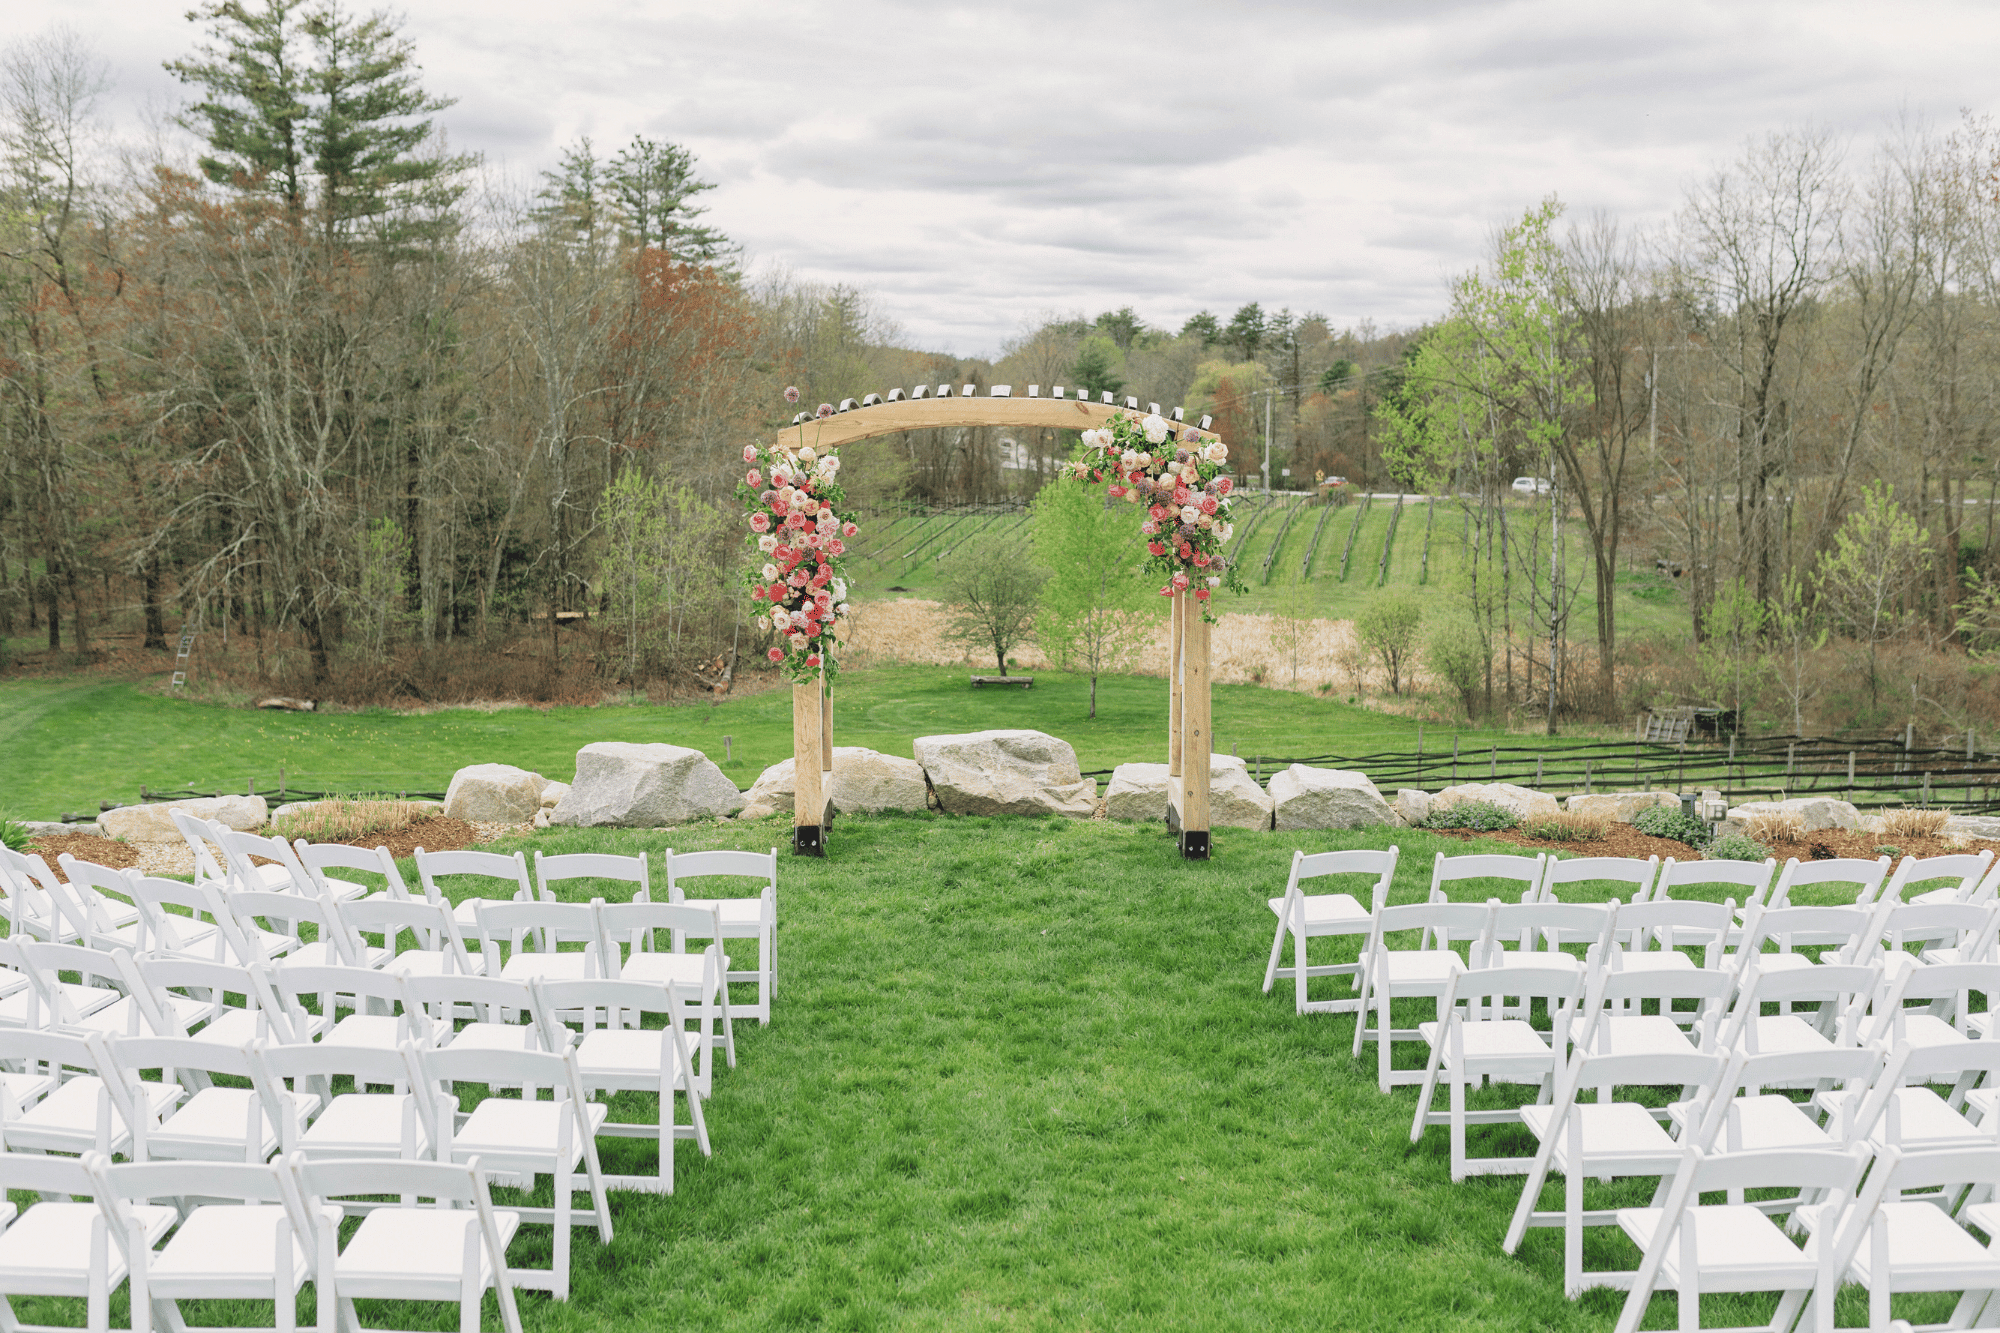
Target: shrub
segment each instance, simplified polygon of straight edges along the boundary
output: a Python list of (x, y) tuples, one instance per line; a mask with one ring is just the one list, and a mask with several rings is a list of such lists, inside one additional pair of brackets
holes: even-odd
[(288, 840), (302, 837), (312, 841), (337, 842), (403, 828), (434, 813), (431, 809), (415, 803), (390, 799), (335, 799), (316, 803), (313, 808), (290, 813), (272, 822), (272, 833)]
[(1552, 818), (1538, 819), (1522, 825), (1522, 831), (1529, 836), (1551, 841), (1584, 842), (1601, 840), (1608, 835), (1608, 821), (1568, 812), (1561, 812)]
[(1740, 833), (1732, 833), (1716, 839), (1703, 850), (1709, 859), (1721, 859), (1745, 861), (1763, 861), (1771, 856), (1771, 849), (1755, 839)]
[(1490, 662), (1490, 652), (1476, 625), (1469, 618), (1457, 617), (1433, 626), (1425, 645), (1425, 661), (1432, 673), (1455, 691), (1468, 719), (1475, 715)]
[(1880, 832), (1886, 836), (1903, 838), (1938, 837), (1944, 833), (1950, 817), (1949, 812), (1941, 810), (1902, 809), (1884, 812)]
[(1491, 802), (1470, 801), (1458, 804), (1448, 809), (1434, 810), (1423, 823), (1425, 827), (1437, 829), (1464, 829), (1483, 832), (1499, 831), (1516, 828), (1520, 821), (1513, 813)]
[(1402, 679), (1417, 648), (1423, 613), (1422, 604), (1408, 594), (1398, 590), (1379, 592), (1363, 607), (1354, 622), (1354, 632), (1359, 643), (1380, 660), (1388, 678), (1392, 693), (1400, 693)]
[(1690, 846), (1699, 847), (1710, 839), (1710, 830), (1704, 821), (1684, 813), (1676, 806), (1656, 806), (1639, 813), (1632, 821), (1637, 830), (1648, 835), (1682, 842)]
[(1888, 856), (1892, 858), (1900, 858), (1903, 854), (1903, 850), (1898, 846), (1887, 844), (1875, 846), (1874, 851), (1877, 856)]
[(1794, 812), (1763, 812), (1748, 815), (1742, 822), (1742, 832), (1749, 837), (1767, 843), (1802, 839), (1806, 832), (1803, 819)]
[(15, 851), (26, 851), (30, 840), (29, 831), (20, 824), (0, 818), (0, 845)]

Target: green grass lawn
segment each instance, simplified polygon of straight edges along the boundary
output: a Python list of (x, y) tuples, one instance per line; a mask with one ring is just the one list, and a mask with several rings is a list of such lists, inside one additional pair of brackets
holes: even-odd
[[(100, 800), (136, 801), (141, 783), (161, 791), (192, 783), (196, 789), (277, 792), (281, 764), (292, 789), (344, 791), (442, 791), (457, 767), (480, 762), (512, 763), (564, 781), (573, 776), (575, 750), (593, 741), (666, 742), (702, 749), (745, 789), (766, 766), (792, 755), (791, 692), (785, 689), (704, 704), (446, 710), (417, 714), (381, 710), (323, 714), (265, 712), (174, 698), (130, 682), (74, 677), (0, 682), (0, 810), (15, 818), (53, 818), (65, 811), (95, 811)], [(834, 698), (833, 741), (908, 757), (917, 735), (1018, 727), (1047, 731), (1074, 744), (1085, 771), (1162, 758), (1167, 738), (1167, 687), (1160, 677), (1116, 676), (1101, 679), (1097, 718), (1089, 719), (1087, 679), (1039, 672), (1033, 690), (969, 690), (964, 668), (887, 666), (843, 675)], [(1251, 686), (1218, 685), (1212, 697), (1219, 747), (1248, 756), (1370, 752), (1400, 747), (1415, 735), (1415, 723), (1329, 700)]]
[[(921, 815), (838, 820), (826, 860), (782, 858), (776, 1022), (739, 1028), (740, 1067), (720, 1072), (708, 1111), (714, 1158), (681, 1145), (677, 1196), (614, 1195), (614, 1243), (576, 1232), (574, 1298), (564, 1307), (532, 1293), (521, 1298), (527, 1328), (1518, 1329), (1607, 1329), (1623, 1295), (1599, 1290), (1572, 1304), (1561, 1293), (1561, 1232), (1533, 1230), (1515, 1258), (1499, 1248), (1520, 1181), (1492, 1176), (1452, 1185), (1442, 1129), (1408, 1143), (1415, 1089), (1377, 1093), (1371, 1055), (1350, 1059), (1351, 1017), (1295, 1017), (1287, 990), (1259, 991), (1273, 927), (1264, 899), (1281, 891), (1291, 851), (1384, 845), (1387, 830), (1299, 835), (1219, 831), (1213, 862), (1182, 863), (1161, 827), (1039, 819), (954, 819)], [(654, 831), (548, 831), (523, 844), (548, 851), (764, 848), (784, 840), (783, 820)], [(1422, 898), (1433, 853), (1473, 847), (1402, 830), (1396, 901)], [(1588, 1267), (1634, 1266), (1638, 1255), (1620, 1236), (1593, 1230)], [(1533, 1142), (1518, 1126), (1474, 1131), (1476, 1153), (1528, 1154)], [(418, 1307), (363, 1315), (401, 1327), (452, 1327), (455, 1311)], [(1644, 1202), (1652, 1183), (1590, 1184), (1586, 1207)], [(1769, 1318), (1768, 1300), (1715, 1297), (1709, 1320)], [(608, 1143), (607, 1170), (649, 1170), (650, 1143)], [(75, 1320), (72, 1303), (24, 1302), (23, 1317)], [(529, 1230), (516, 1259), (546, 1264), (546, 1233)], [(1951, 1298), (1929, 1297), (1897, 1311), (1940, 1319)], [(265, 1317), (248, 1308), (196, 1311), (197, 1322)], [(1672, 1327), (1672, 1298), (1659, 1297), (1649, 1323)], [(1843, 1323), (1866, 1321), (1853, 1290), (1842, 1300)], [(1327, 945), (1315, 960), (1352, 959), (1352, 942)], [(1496, 1089), (1481, 1104), (1516, 1103), (1525, 1094)]]

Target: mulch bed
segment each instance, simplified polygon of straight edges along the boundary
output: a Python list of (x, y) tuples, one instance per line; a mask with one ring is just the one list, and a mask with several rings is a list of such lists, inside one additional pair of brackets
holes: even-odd
[[(1822, 830), (1768, 844), (1780, 865), (1793, 856), (1802, 861), (1842, 858), (1876, 859), (1878, 846), (1894, 845), (1904, 854), (1922, 857), (1992, 848), (2000, 855), (2000, 842), (1979, 839), (1959, 840), (1942, 837), (1906, 837), (1894, 840), (1878, 834)], [(1514, 829), (1484, 833), (1465, 830), (1425, 830), (1441, 836), (1466, 841), (1483, 838), (1505, 841), (1537, 850), (1569, 852), (1576, 855), (1645, 858), (1652, 855), (1684, 861), (1704, 859), (1700, 851), (1681, 842), (1645, 835), (1629, 824), (1612, 823), (1601, 839), (1585, 841), (1537, 839)]]
[(461, 819), (436, 815), (415, 821), (395, 830), (374, 833), (339, 841), (347, 845), (371, 849), (384, 845), (398, 859), (409, 857), (419, 845), (431, 852), (463, 849), (474, 846), (479, 839), (473, 825)]
[(60, 882), (64, 879), (57, 857), (67, 852), (78, 859), (114, 869), (128, 868), (138, 864), (139, 850), (130, 844), (98, 835), (78, 832), (37, 836), (29, 842), (29, 851), (41, 855)]

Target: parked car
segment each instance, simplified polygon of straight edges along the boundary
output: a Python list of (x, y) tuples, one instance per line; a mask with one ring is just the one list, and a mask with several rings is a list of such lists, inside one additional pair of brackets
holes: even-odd
[(1514, 479), (1510, 487), (1515, 493), (1523, 495), (1540, 495), (1547, 494), (1552, 490), (1550, 480), (1542, 478), (1523, 476)]

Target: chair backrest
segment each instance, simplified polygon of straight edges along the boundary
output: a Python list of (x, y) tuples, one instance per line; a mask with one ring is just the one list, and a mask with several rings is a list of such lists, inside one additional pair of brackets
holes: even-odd
[(1624, 904), (1618, 910), (1616, 928), (1616, 943), (1611, 966), (1618, 967), (1627, 946), (1635, 952), (1651, 949), (1676, 950), (1685, 947), (1701, 947), (1704, 951), (1704, 966), (1717, 966), (1721, 960), (1721, 949), (1735, 927), (1735, 905), (1732, 899), (1719, 904), (1698, 900), (1655, 899)]
[[(768, 853), (728, 850), (676, 854), (669, 848), (662, 855), (663, 868), (666, 875), (669, 901), (680, 902), (686, 895), (680, 885), (683, 880), (712, 876), (746, 877), (762, 880), (767, 891), (774, 896), (777, 885), (777, 854), (774, 846)], [(703, 893), (696, 896), (712, 897), (717, 895)], [(759, 896), (755, 894), (740, 894), (734, 896)], [(1379, 873), (1348, 871), (1342, 873)]]
[(73, 931), (48, 887), (55, 878), (40, 855), (19, 852), (0, 844), (0, 882), (4, 882), (9, 899), (10, 935), (55, 940)]
[(213, 848), (220, 847), (215, 840), (215, 830), (221, 826), (213, 821), (202, 820), (182, 809), (169, 808), (169, 817), (188, 845), (195, 859), (195, 883), (200, 884), (213, 883), (226, 885), (229, 877), (223, 863), (217, 861)]
[(1887, 997), (1875, 1003), (1874, 1022), (1866, 1039), (1882, 1039), (1893, 1045), (1904, 1040), (1907, 1014), (1905, 1005), (1914, 1001), (1935, 1008), (1938, 1001), (1949, 1001), (1954, 1026), (1962, 1035), (1971, 1033), (1970, 995), (1976, 991), (1986, 997), (1989, 1007), (2000, 997), (2000, 963), (1960, 963), (1907, 967), (1891, 985)]
[[(301, 1039), (293, 1028), (285, 1006), (272, 986), (268, 967), (184, 958), (155, 956), (133, 960), (133, 970), (154, 999), (165, 999), (169, 991), (208, 992), (205, 1001), (210, 1007), (204, 1017), (211, 1021), (228, 1011), (226, 996), (233, 993), (244, 996), (246, 1009), (257, 1014), (260, 1034), (267, 1032), (278, 1045)], [(175, 1005), (162, 1003), (159, 1007), (172, 1035), (184, 1035)]]
[[(335, 996), (345, 995), (375, 1000), (391, 1005), (400, 1005), (405, 997), (400, 976), (383, 971), (353, 967), (296, 965), (271, 968), (268, 973), (271, 987), (286, 1008), (288, 1019), (302, 1040), (307, 1033), (329, 1029), (335, 1020)], [(398, 1041), (414, 1035), (428, 1039), (429, 1017), (423, 1010), (403, 1010), (398, 1025)], [(316, 1018), (303, 1006), (304, 997), (317, 997), (321, 1012)]]
[(599, 946), (606, 976), (617, 977), (623, 957), (621, 948), (635, 953), (657, 949), (659, 945), (653, 934), (658, 931), (676, 932), (713, 941), (709, 949), (719, 955), (722, 936), (719, 912), (710, 907), (691, 906), (685, 903), (656, 903), (650, 902), (616, 903), (594, 900), (599, 927)]
[(1741, 1045), (1755, 1054), (1759, 1019), (1763, 1003), (1819, 1003), (1822, 1007), (1819, 1029), (1837, 1045), (1846, 1046), (1858, 1042), (1865, 1012), (1881, 981), (1880, 964), (1863, 965), (1830, 963), (1812, 967), (1761, 971), (1754, 958), (1736, 977), (1737, 999), (1721, 1039), (1723, 1045)]
[[(138, 1119), (127, 1081), (116, 1077), (109, 1057), (100, 1038), (42, 1030), (0, 1028), (0, 1063), (25, 1066), (31, 1073), (36, 1066), (45, 1066), (53, 1075), (67, 1069), (97, 1076), (103, 1088), (104, 1105), (129, 1132)], [(0, 1163), (18, 1155), (5, 1149), (5, 1123), (0, 1123)]]
[(1606, 1006), (1624, 1006), (1646, 1000), (1658, 1000), (1662, 1015), (1671, 1014), (1673, 1000), (1692, 999), (1698, 1004), (1692, 1017), (1698, 1045), (1704, 1051), (1714, 1050), (1728, 1000), (1735, 990), (1735, 978), (1727, 972), (1711, 969), (1648, 969), (1621, 971), (1604, 968), (1592, 972), (1585, 1007), (1585, 1019), (1577, 1039), (1579, 1046), (1616, 1048), (1605, 1022), (1620, 1017), (1618, 1010)]
[(86, 1199), (95, 1197), (97, 1184), (92, 1180), (89, 1169), (92, 1164), (107, 1164), (109, 1160), (98, 1153), (88, 1153), (81, 1157), (61, 1157), (22, 1152), (0, 1151), (0, 1190), (36, 1192), (48, 1196), (68, 1195)]
[[(1726, 1103), (1740, 1090), (1750, 1096), (1760, 1095), (1765, 1088), (1794, 1088), (1807, 1085), (1823, 1091), (1838, 1086), (1860, 1093), (1870, 1086), (1886, 1060), (1886, 1052), (1878, 1042), (1865, 1045), (1793, 1050), (1764, 1053), (1747, 1053), (1734, 1067), (1727, 1089), (1719, 1085), (1711, 1106), (1711, 1116), (1725, 1116), (1730, 1112)], [(1725, 1121), (1705, 1121), (1697, 1140), (1704, 1143), (1720, 1142), (1731, 1151), (1738, 1150)]]
[(1494, 899), (1484, 955), (1491, 959), (1507, 940), (1523, 950), (1579, 942), (1599, 951), (1600, 958), (1609, 945), (1622, 906), (1615, 898), (1604, 904), (1564, 903), (1557, 901), (1534, 901), (1514, 903)]
[(1388, 948), (1386, 936), (1417, 929), (1426, 933), (1420, 939), (1420, 947), (1448, 949), (1458, 942), (1476, 943), (1487, 936), (1494, 904), (1435, 902), (1397, 905), (1379, 904), (1374, 908), (1367, 950), (1378, 951)]
[[(1775, 858), (1767, 858), (1761, 862), (1718, 860), (1683, 861), (1669, 857), (1663, 864), (1655, 883), (1653, 899), (1667, 899), (1675, 896), (1675, 890), (1685, 890), (1700, 886), (1726, 886), (1748, 892), (1727, 891), (1722, 895), (1741, 902), (1762, 899), (1776, 872)], [(1682, 893), (1682, 896), (1712, 897)]]
[[(429, 1086), (447, 1088), (461, 1082), (497, 1087), (551, 1088), (556, 1101), (567, 1101), (579, 1108), (588, 1104), (574, 1047), (565, 1047), (553, 1052), (545, 1050), (512, 1050), (478, 1046), (446, 1047), (418, 1050), (416, 1060)], [(580, 1134), (586, 1153), (595, 1159), (594, 1134)]]
[(475, 919), (487, 951), (493, 951), (499, 938), (508, 938), (516, 951), (533, 942), (537, 948), (547, 950), (559, 943), (585, 942), (593, 951), (597, 942), (595, 913), (591, 904), (538, 900), (505, 902), (489, 899), (475, 899)]
[(231, 881), (240, 890), (261, 890), (266, 888), (266, 880), (256, 873), (252, 858), (262, 858), (276, 862), (285, 869), (291, 890), (303, 895), (308, 893), (312, 882), (298, 861), (292, 846), (280, 837), (267, 837), (229, 828), (217, 822), (211, 823), (215, 844), (222, 849)]
[(1587, 978), (1579, 969), (1525, 965), (1518, 966), (1465, 969), (1454, 976), (1440, 1002), (1440, 1013), (1462, 1006), (1471, 1021), (1483, 1021), (1501, 1016), (1489, 1007), (1489, 1002), (1526, 995), (1545, 997), (1566, 1041), (1569, 1020), (1583, 999)]
[(399, 974), (402, 982), (405, 1010), (423, 1009), (434, 1023), (449, 1028), (460, 1006), (469, 1006), (479, 1022), (491, 1023), (499, 1021), (495, 1011), (514, 1011), (528, 1016), (530, 1033), (539, 1037), (542, 1028), (536, 1017), (538, 999), (531, 987), (525, 982), (491, 976)]
[(56, 879), (67, 883), (52, 882), (50, 897), (82, 941), (92, 948), (109, 947), (115, 937), (110, 903), (132, 906), (138, 918), (137, 947), (147, 949), (147, 919), (130, 897), (130, 887), (124, 872), (80, 859), (66, 852), (57, 857), (62, 874)]
[[(441, 953), (446, 971), (469, 972), (474, 970), (457, 919), (448, 905), (408, 896), (348, 901), (335, 906), (349, 933), (358, 939), (371, 935), (382, 935), (384, 949), (398, 954), (397, 941), (404, 932), (409, 932), (416, 950)], [(397, 965), (393, 958), (384, 966), (392, 971)]]
[(1612, 894), (1628, 904), (1645, 902), (1657, 873), (1660, 857), (1654, 855), (1644, 859), (1628, 857), (1601, 857), (1549, 858), (1546, 864), (1540, 895), (1544, 900), (1561, 901), (1561, 887), (1590, 882), (1607, 882), (1630, 886), (1629, 890), (1621, 890)]
[(130, 1234), (134, 1223), (129, 1203), (206, 1197), (281, 1204), (287, 1224), (299, 1249), (308, 1255), (314, 1254), (313, 1221), (297, 1194), (295, 1181), (283, 1162), (254, 1163), (209, 1161), (153, 1161), (112, 1164), (94, 1153), (87, 1168), (101, 1209), (119, 1234)]
[(1795, 857), (1788, 860), (1768, 901), (1773, 910), (1790, 906), (1789, 896), (1792, 889), (1840, 884), (1854, 886), (1853, 906), (1865, 907), (1874, 900), (1891, 870), (1891, 859), (1885, 854), (1872, 861), (1858, 858), (1839, 858), (1802, 862)]
[(1609, 1101), (1608, 1090), (1621, 1086), (1679, 1086), (1687, 1097), (1721, 1085), (1730, 1079), (1729, 1069), (1743, 1058), (1739, 1055), (1718, 1051), (1666, 1052), (1655, 1050), (1639, 1053), (1608, 1052), (1594, 1053), (1580, 1046), (1570, 1057), (1555, 1094), (1559, 1120), (1584, 1088), (1598, 1089), (1597, 1101)]
[(1908, 903), (1890, 907), (1879, 926), (1887, 948), (1898, 951), (1910, 945), (1969, 942), (1986, 932), (2000, 908), (1992, 904), (1977, 904), (1961, 901), (1928, 903)]
[[(79, 945), (23, 939), (18, 948), (26, 976), (37, 993), (40, 1005), (54, 1026), (67, 1027), (79, 1024), (84, 1016), (76, 1010), (69, 992), (60, 984), (59, 974), (68, 970), (78, 973), (81, 984), (125, 992), (128, 978), (114, 952), (96, 950)], [(152, 996), (135, 993), (126, 1011), (129, 1035), (138, 1035), (143, 1029), (162, 1032), (162, 1020)]]
[[(543, 1040), (550, 1049), (562, 1049), (572, 1036), (558, 1017), (563, 1014), (580, 1013), (585, 1030), (595, 1026), (599, 1013), (604, 1014), (607, 1027), (619, 1027), (623, 1014), (642, 1015), (648, 1013), (683, 1015), (689, 1002), (696, 998), (691, 990), (675, 984), (610, 978), (562, 979), (537, 978), (529, 984), (537, 997), (536, 1011), (543, 1028)], [(681, 1032), (679, 1023), (668, 1023), (668, 1032)]]
[[(1779, 952), (1790, 953), (1797, 947), (1824, 946), (1849, 946), (1860, 940), (1865, 944), (1876, 909), (1858, 906), (1789, 906), (1768, 908), (1753, 905), (1746, 914), (1743, 935), (1738, 954), (1747, 961), (1759, 953), (1766, 942), (1776, 943)], [(1864, 948), (1853, 952), (1872, 952)]]
[(335, 955), (350, 963), (357, 959), (342, 922), (329, 902), (312, 893), (285, 893), (257, 890), (229, 889), (218, 893), (254, 963), (268, 963), (273, 960), (264, 946), (261, 930), (290, 938), (295, 948), (301, 937), (298, 927), (302, 921), (314, 925), (322, 940), (328, 941)]
[(1900, 900), (1913, 886), (1937, 880), (1957, 880), (1956, 897), (1962, 900), (1970, 897), (1986, 874), (1993, 860), (1994, 853), (1990, 849), (1977, 853), (1953, 853), (1921, 858), (1907, 855), (1897, 866), (1885, 893)]
[(188, 883), (144, 874), (135, 868), (126, 872), (128, 894), (148, 923), (146, 939), (154, 953), (189, 953), (193, 928), (205, 921), (215, 930), (201, 952), (220, 962), (232, 957), (247, 962), (247, 947), (221, 900), (219, 890), (213, 883)]
[(433, 902), (446, 901), (448, 897), (437, 884), (437, 878), (463, 876), (503, 882), (507, 887), (506, 897), (524, 901), (534, 896), (525, 854), (519, 851), (509, 854), (469, 850), (430, 852), (420, 847), (415, 849), (413, 856), (424, 895)]
[[(1547, 859), (1545, 854), (1523, 855), (1483, 854), (1447, 856), (1439, 852), (1435, 857), (1430, 888), (1433, 895), (1445, 893), (1447, 884), (1469, 881), (1496, 879), (1522, 885), (1515, 897), (1539, 895)], [(1481, 893), (1481, 899), (1493, 896), (1490, 889)]]
[[(414, 1048), (409, 1042), (395, 1048), (317, 1042), (305, 1042), (288, 1045), (252, 1044), (249, 1053), (253, 1070), (259, 1071), (275, 1091), (280, 1080), (310, 1080), (321, 1083), (341, 1074), (354, 1078), (357, 1093), (370, 1086), (388, 1086), (400, 1093), (412, 1088)], [(429, 1126), (436, 1124), (437, 1108), (430, 1098), (416, 1097), (418, 1118)]]
[(552, 884), (579, 879), (597, 879), (628, 883), (635, 886), (632, 896), (649, 893), (650, 882), (647, 857), (643, 853), (627, 856), (604, 853), (573, 853), (550, 856), (536, 851), (534, 857), (535, 876), (542, 900), (549, 902), (559, 901)]
[(366, 888), (352, 881), (342, 880), (328, 872), (339, 870), (353, 871), (382, 877), (386, 894), (394, 900), (407, 900), (411, 896), (391, 854), (385, 845), (369, 849), (337, 843), (312, 844), (300, 837), (291, 843), (298, 861), (320, 886), (322, 892), (332, 897), (343, 896), (333, 892), (337, 884)]

